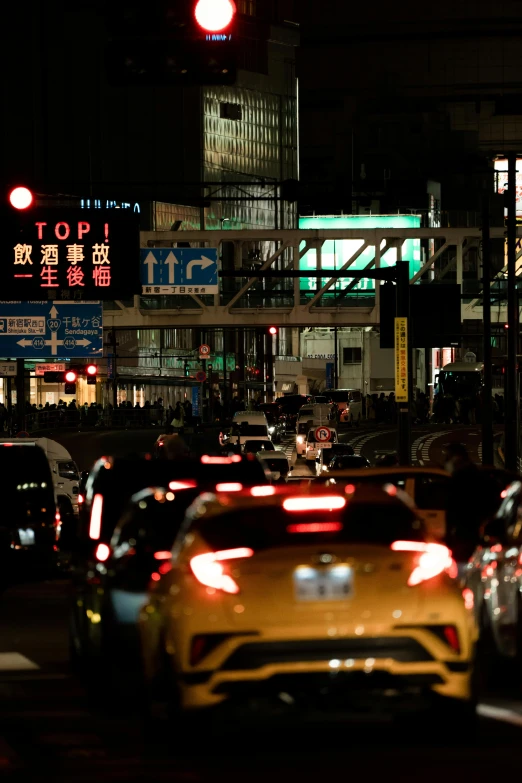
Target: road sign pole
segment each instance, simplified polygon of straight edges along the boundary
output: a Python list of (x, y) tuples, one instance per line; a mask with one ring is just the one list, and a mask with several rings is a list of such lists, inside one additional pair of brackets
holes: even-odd
[[(397, 449), (401, 465), (409, 465), (411, 461), (410, 447), (411, 437), (411, 419), (410, 410), (413, 403), (413, 379), (411, 349), (411, 328), (407, 328), (407, 350), (406, 354), (407, 366), (407, 400), (397, 403), (398, 418), (397, 441)], [(396, 310), (398, 318), (406, 318), (409, 327), (409, 261), (397, 261)], [(397, 367), (397, 354), (394, 361)]]
[(489, 192), (483, 196), (482, 227), (482, 254), (483, 262), (482, 266), (483, 310), (483, 326), (484, 330), (483, 343), (484, 377), (484, 382), (482, 406), (482, 464), (487, 465), (493, 465), (494, 458), (493, 453), (493, 427), (492, 372), (491, 321), (491, 259), (490, 226)]
[(514, 472), (517, 468), (517, 462), (518, 442), (517, 444), (519, 402), (516, 395), (517, 389), (516, 377), (517, 371), (518, 315), (516, 279), (517, 241), (516, 218), (516, 178), (517, 156), (516, 152), (508, 152), (508, 216), (507, 237), (508, 271), (507, 294), (508, 334), (506, 378), (505, 421), (505, 467)]
[(113, 408), (116, 409), (118, 405), (117, 398), (118, 387), (117, 380), (117, 346), (116, 333), (113, 327), (111, 334), (112, 365), (113, 378), (112, 379), (112, 400)]
[(16, 425), (18, 431), (22, 431), (26, 430), (25, 421), (25, 378), (24, 359), (17, 359), (16, 391), (17, 391)]

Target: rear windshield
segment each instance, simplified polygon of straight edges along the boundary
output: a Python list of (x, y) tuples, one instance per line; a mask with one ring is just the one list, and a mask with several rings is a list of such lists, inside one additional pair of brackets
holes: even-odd
[(366, 467), (368, 463), (365, 457), (354, 455), (337, 455), (330, 463), (330, 467), (335, 470), (348, 469), (352, 468), (355, 469)]
[(240, 424), (234, 423), (232, 427), (232, 435), (237, 436), (260, 436), (267, 435), (267, 428), (266, 424), (249, 424), (245, 422)]
[(254, 441), (256, 440), (250, 440), (245, 442), (244, 447), (245, 452), (255, 453), (264, 450), (271, 451), (275, 450), (275, 448), (271, 441), (263, 440)]
[(279, 472), (285, 475), (288, 471), (288, 460), (281, 458), (273, 458), (268, 454), (263, 456), (263, 461), (268, 467), (270, 471)]
[[(390, 502), (373, 504), (352, 502), (342, 511), (304, 512), (287, 512), (281, 507), (261, 507), (232, 511), (209, 520), (199, 519), (195, 524), (200, 534), (214, 551), (239, 547), (248, 547), (256, 551), (280, 547), (311, 545), (325, 545), (339, 543), (363, 543), (389, 545), (396, 540), (422, 540), (421, 524), (407, 507), (399, 503)], [(324, 532), (290, 532), (289, 526), (323, 522), (340, 522), (340, 529)]]
[(354, 450), (352, 446), (348, 444), (334, 444), (331, 449), (330, 453), (331, 453), (332, 457), (336, 455), (354, 455)]
[(39, 519), (55, 513), (55, 506), (53, 484), (49, 463), (42, 449), (37, 446), (14, 446), (0, 446), (0, 488), (2, 492), (2, 500), (4, 509), (14, 510), (17, 514), (21, 513), (25, 516), (27, 512), (31, 512), (31, 516)]

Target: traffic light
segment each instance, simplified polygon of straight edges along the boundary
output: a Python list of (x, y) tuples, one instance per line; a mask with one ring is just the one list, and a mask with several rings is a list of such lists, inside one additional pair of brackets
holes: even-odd
[(95, 385), (97, 376), (98, 369), (97, 365), (91, 364), (87, 365), (86, 369), (87, 381), (87, 385)]
[(277, 335), (278, 333), (278, 328), (275, 326), (270, 326), (268, 329), (268, 333), (273, 336)]
[(126, 1), (122, 4), (110, 4), (107, 13), (107, 21), (112, 37), (106, 52), (106, 64), (109, 80), (116, 85), (146, 85), (150, 86), (193, 85), (235, 85), (237, 65), (237, 49), (235, 37), (236, 6), (233, 0), (192, 0), (172, 5), (157, 6), (152, 14), (149, 5)]
[(9, 202), (12, 207), (18, 210), (24, 210), (29, 208), (33, 204), (34, 200), (32, 192), (25, 186), (17, 186), (10, 191), (9, 196)]
[(231, 0), (198, 0), (195, 7), (194, 12), (195, 18), (199, 26), (207, 33), (221, 33), (227, 29), (233, 21), (236, 11), (235, 3)]
[(76, 388), (77, 374), (74, 370), (70, 370), (65, 372), (64, 379), (65, 382), (64, 387), (64, 395), (76, 395)]

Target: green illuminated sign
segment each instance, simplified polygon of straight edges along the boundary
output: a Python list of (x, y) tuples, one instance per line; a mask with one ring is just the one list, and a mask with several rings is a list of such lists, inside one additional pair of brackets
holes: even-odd
[[(303, 217), (299, 219), (299, 229), (350, 229), (401, 228), (420, 228), (420, 215), (404, 215), (366, 216), (352, 215), (354, 216)], [(321, 253), (321, 264), (323, 269), (340, 269), (365, 242), (361, 239), (328, 240), (323, 243)], [(338, 280), (330, 290), (332, 294), (344, 290), (347, 286), (355, 284), (348, 295), (374, 294), (375, 281), (368, 279), (357, 280), (345, 278)], [(409, 260), (410, 278), (421, 268), (421, 252), (420, 239), (409, 239), (402, 244), (402, 260)], [(353, 270), (363, 270), (375, 256), (374, 247), (370, 246), (350, 265)], [(300, 290), (313, 294), (327, 282), (327, 277), (320, 280), (312, 278), (300, 278)], [(300, 270), (316, 270), (316, 250), (310, 250), (305, 253), (300, 261)], [(381, 255), (381, 266), (393, 266), (397, 261), (397, 248), (391, 248)], [(383, 241), (381, 248), (385, 247)]]

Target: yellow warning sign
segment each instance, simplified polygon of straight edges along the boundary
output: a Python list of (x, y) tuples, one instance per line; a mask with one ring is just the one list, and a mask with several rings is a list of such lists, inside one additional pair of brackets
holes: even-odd
[(404, 317), (398, 317), (394, 319), (395, 335), (395, 391), (396, 401), (400, 403), (408, 402), (408, 319)]

